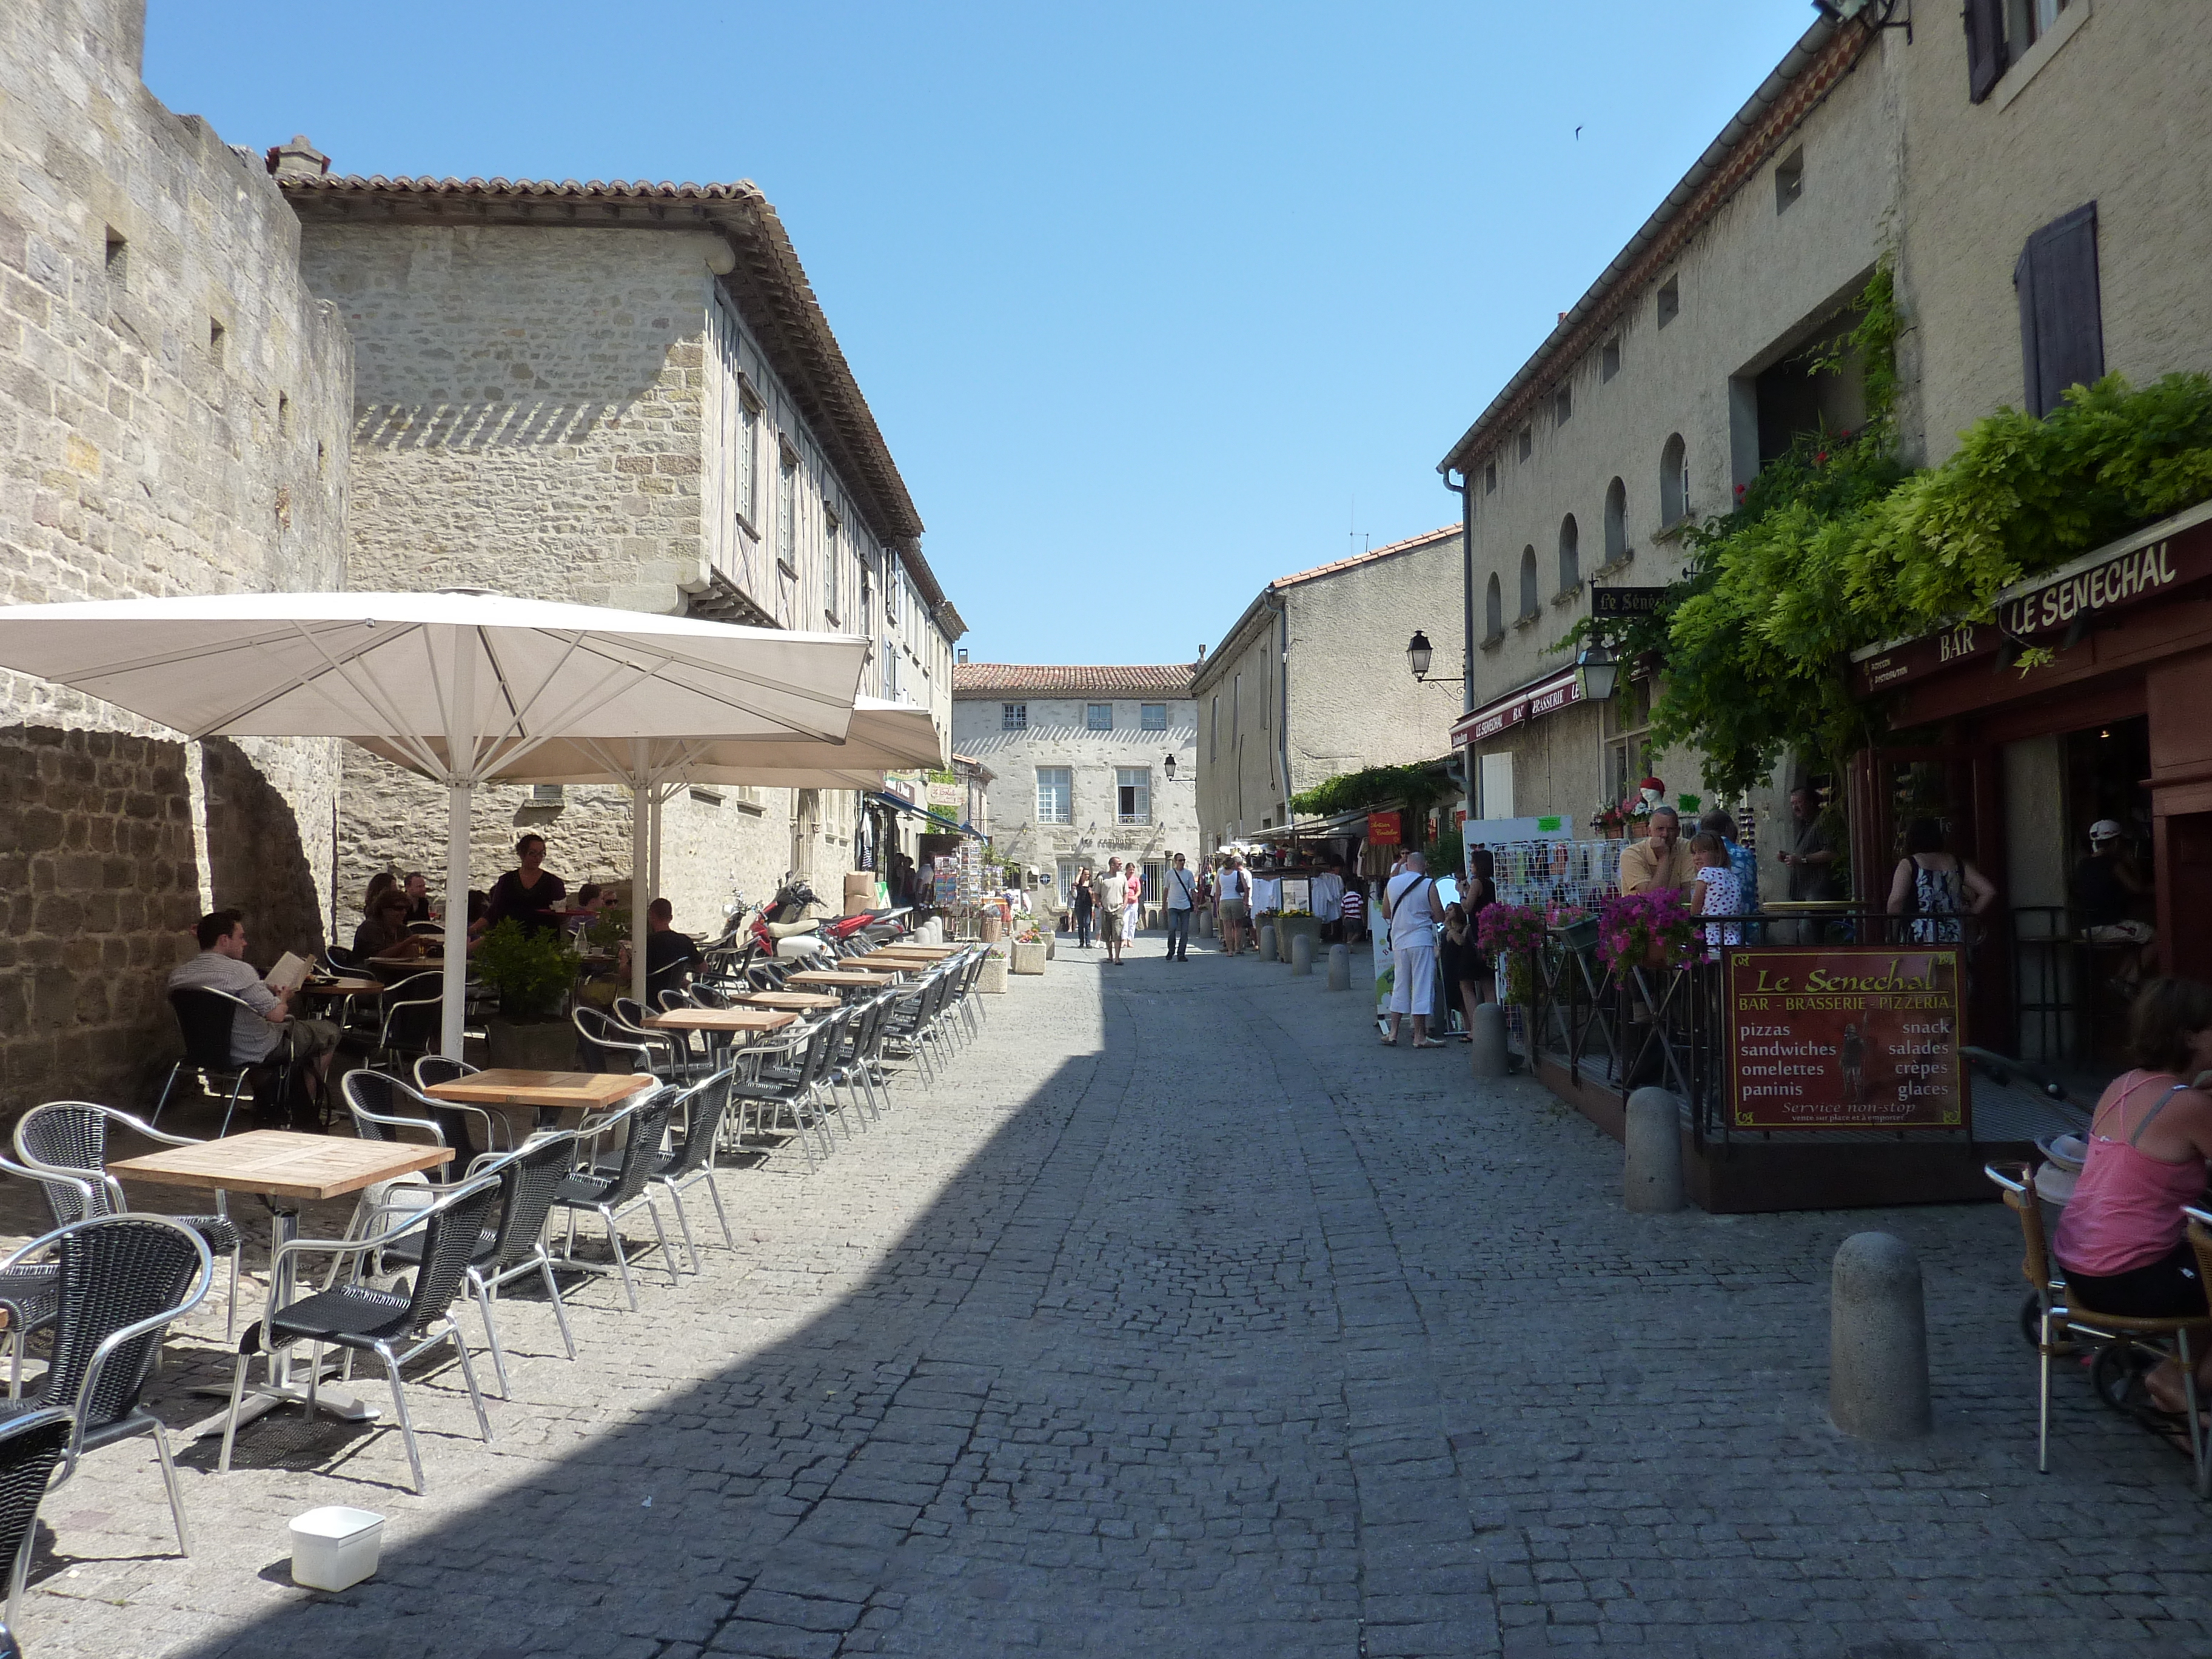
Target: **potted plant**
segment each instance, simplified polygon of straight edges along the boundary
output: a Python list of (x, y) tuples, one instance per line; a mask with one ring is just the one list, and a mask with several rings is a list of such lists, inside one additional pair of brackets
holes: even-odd
[(1504, 957), (1506, 964), (1501, 1001), (1526, 1006), (1533, 1000), (1533, 957), (1547, 945), (1546, 914), (1537, 907), (1493, 903), (1482, 911), (1477, 934), (1478, 945), (1486, 957)]
[(1584, 908), (1573, 905), (1553, 906), (1547, 917), (1549, 930), (1564, 949), (1585, 955), (1595, 947), (1598, 942), (1599, 927), (1597, 918)]
[(1622, 836), (1627, 821), (1626, 815), (1620, 805), (1608, 803), (1601, 805), (1589, 821), (1590, 827), (1598, 831), (1605, 839), (1618, 839)]
[(557, 932), (527, 928), (510, 919), (489, 929), (473, 954), (472, 964), (480, 978), (498, 994), (500, 1013), (486, 1021), (489, 1063), (494, 1066), (541, 1070), (568, 1070), (575, 1053), (576, 1037), (565, 1015), (579, 969), (579, 958)]
[(1687, 960), (1695, 949), (1698, 928), (1680, 892), (1671, 890), (1613, 897), (1604, 902), (1598, 920), (1598, 950), (1601, 958), (1617, 970), (1675, 965)]

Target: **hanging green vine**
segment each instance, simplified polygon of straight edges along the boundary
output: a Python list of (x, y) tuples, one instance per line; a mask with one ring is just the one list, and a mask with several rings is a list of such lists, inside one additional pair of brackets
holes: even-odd
[(1438, 769), (1418, 763), (1410, 765), (1373, 767), (1330, 778), (1292, 797), (1290, 804), (1296, 812), (1323, 817), (1396, 802), (1415, 815), (1424, 811), (1446, 793), (1449, 786)]

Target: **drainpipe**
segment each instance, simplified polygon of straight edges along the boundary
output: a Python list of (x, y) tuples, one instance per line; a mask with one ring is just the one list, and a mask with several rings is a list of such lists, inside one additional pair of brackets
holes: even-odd
[(1271, 592), (1268, 597), (1278, 620), (1278, 679), (1279, 704), (1277, 722), (1282, 808), (1281, 823), (1286, 830), (1293, 819), (1289, 799), (1291, 793), (1287, 736), (1289, 702), (1288, 689), (1290, 674), (1287, 605), (1282, 594)]
[[(1458, 493), (1462, 499), (1463, 665), (1462, 684), (1462, 714), (1471, 713), (1475, 706), (1474, 678), (1475, 574), (1472, 543), (1473, 499), (1466, 471), (1461, 469), (1459, 483), (1451, 483), (1451, 469), (1445, 468), (1440, 473), (1446, 488)], [(1475, 757), (1471, 741), (1462, 751), (1463, 787), (1471, 817), (1479, 807), (1475, 797)]]

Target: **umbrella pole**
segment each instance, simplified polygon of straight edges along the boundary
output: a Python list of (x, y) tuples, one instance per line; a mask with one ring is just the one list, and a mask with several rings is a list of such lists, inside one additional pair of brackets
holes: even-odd
[(652, 897), (656, 900), (661, 896), (662, 880), (662, 849), (663, 811), (667, 796), (663, 786), (656, 785), (649, 803), (649, 881)]
[(641, 752), (633, 791), (632, 857), (632, 997), (641, 1006), (645, 1003), (647, 992), (647, 951), (649, 872), (648, 820), (651, 784), (647, 781)]
[(457, 1061), (463, 1058), (471, 807), (471, 785), (465, 780), (449, 785), (449, 822), (441, 1001), (441, 1054)]

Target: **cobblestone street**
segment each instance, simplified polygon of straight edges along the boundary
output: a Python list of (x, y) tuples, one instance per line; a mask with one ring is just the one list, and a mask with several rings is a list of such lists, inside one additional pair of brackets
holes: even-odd
[[(432, 1493), (413, 1496), (397, 1434), (271, 1418), (245, 1431), (228, 1479), (200, 1441), (184, 1475), (198, 1553), (180, 1561), (143, 1441), (99, 1452), (48, 1501), (23, 1626), (38, 1655), (616, 1656), (1062, 1653), (1307, 1656), (1522, 1653), (1600, 1647), (1644, 1654), (1856, 1656), (2212, 1653), (2212, 1562), (2182, 1461), (2062, 1377), (2051, 1476), (2034, 1473), (2031, 1356), (2017, 1335), (2017, 1240), (1996, 1207), (1735, 1218), (1624, 1216), (1616, 1146), (1528, 1083), (1473, 1086), (1464, 1050), (1380, 1049), (1352, 994), (1249, 960), (1164, 963), (1149, 938), (1112, 974), (1079, 951), (992, 1000), (992, 1023), (933, 1094), (902, 1084), (892, 1114), (809, 1176), (798, 1159), (725, 1177), (740, 1243), (676, 1287), (647, 1274), (633, 1316), (610, 1280), (576, 1291), (579, 1364), (562, 1359), (544, 1306), (518, 1297), (502, 1326), (522, 1357), (486, 1448), (449, 1370), (416, 1389)], [(1927, 1268), (1939, 1431), (1902, 1450), (1846, 1442), (1825, 1420), (1826, 1261), (1846, 1233), (1878, 1225), (1911, 1240)], [(290, 1585), (286, 1520), (330, 1502), (389, 1516), (380, 1575), (334, 1597)], [(183, 1386), (223, 1376), (219, 1309), (202, 1310), (160, 1380), (154, 1404), (173, 1424), (201, 1414)]]

